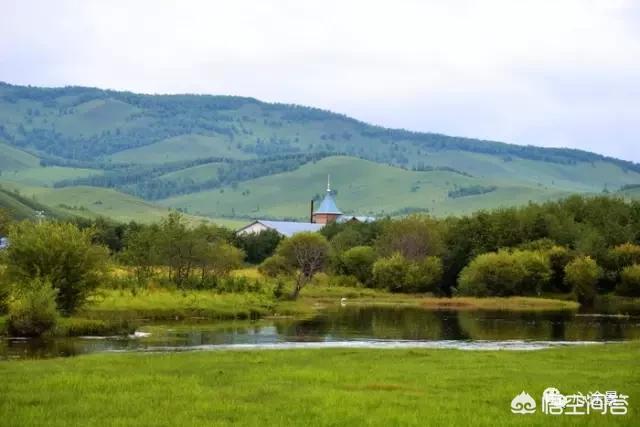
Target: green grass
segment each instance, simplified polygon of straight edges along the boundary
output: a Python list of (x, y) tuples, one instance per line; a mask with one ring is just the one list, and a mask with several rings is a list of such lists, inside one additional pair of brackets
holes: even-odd
[[(640, 421), (640, 368), (637, 357), (640, 352), (640, 342), (563, 348), (526, 352), (438, 350), (379, 350), (345, 349), (265, 351), (232, 351), (150, 354), (99, 354), (63, 359), (0, 362), (0, 412), (6, 426), (127, 425), (171, 426), (204, 425), (278, 425), (323, 426), (364, 425), (503, 426), (510, 425), (587, 426), (638, 425)], [(523, 390), (531, 394), (540, 406), (540, 396), (546, 387), (556, 387), (564, 393), (614, 390), (629, 395), (629, 412), (626, 416), (594, 415), (578, 417), (544, 415), (539, 408), (535, 415), (515, 415), (510, 412), (511, 399)]]
[(404, 207), (426, 208), (436, 215), (459, 214), (492, 207), (524, 204), (530, 201), (543, 201), (569, 194), (557, 189), (549, 189), (513, 179), (511, 183), (499, 185), (497, 191), (477, 196), (472, 196), (450, 199), (447, 193), (457, 187), (468, 187), (479, 183), (490, 185), (496, 184), (493, 180), (481, 180), (446, 171), (415, 172), (346, 156), (338, 156), (324, 159), (315, 163), (305, 165), (294, 171), (260, 178), (241, 183), (235, 188), (228, 187), (221, 190), (212, 190), (170, 198), (160, 202), (168, 206), (187, 209), (190, 213), (213, 216), (241, 215), (251, 217), (294, 217), (299, 219), (308, 218), (309, 200), (316, 194), (323, 194), (326, 187), (326, 178), (329, 173), (338, 192), (336, 199), (339, 207), (346, 212), (381, 216), (393, 213)]
[(178, 171), (169, 173), (161, 176), (160, 179), (166, 181), (187, 180), (196, 183), (201, 183), (201, 182), (216, 178), (219, 170), (222, 165), (221, 163), (209, 163), (188, 168), (182, 169)]
[(0, 189), (0, 208), (7, 210), (12, 217), (18, 219), (34, 219), (37, 211), (46, 211), (49, 216), (58, 218), (69, 217), (68, 213), (61, 209), (56, 208), (52, 208), (39, 202), (32, 197), (21, 193), (16, 193), (13, 189), (7, 188), (3, 185)]
[(14, 172), (26, 168), (31, 168), (38, 167), (40, 164), (38, 157), (8, 145), (0, 141), (0, 171), (3, 175), (9, 172)]
[(257, 318), (273, 313), (275, 302), (270, 295), (255, 293), (238, 294), (234, 293), (220, 294), (210, 291), (178, 291), (163, 289), (146, 291), (141, 291), (135, 295), (128, 291), (103, 290), (79, 313), (80, 317), (104, 319), (116, 318), (123, 319), (136, 319), (171, 320), (193, 318), (224, 319), (238, 319)]
[(33, 186), (51, 186), (58, 181), (77, 178), (86, 177), (93, 175), (101, 175), (105, 172), (101, 170), (52, 166), (50, 167), (44, 167), (26, 168), (15, 171), (4, 172), (0, 177), (1, 179), (15, 182)]
[(222, 157), (242, 159), (252, 157), (241, 151), (235, 146), (234, 142), (225, 137), (219, 136), (206, 136), (194, 134), (188, 134), (165, 139), (153, 144), (137, 148), (122, 151), (117, 153), (109, 158), (115, 162), (132, 162), (143, 164), (165, 163), (171, 161), (192, 160), (204, 157)]

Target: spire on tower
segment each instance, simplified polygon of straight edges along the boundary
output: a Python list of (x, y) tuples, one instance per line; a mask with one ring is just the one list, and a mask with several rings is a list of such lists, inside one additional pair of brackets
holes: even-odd
[(327, 177), (327, 193), (330, 193), (331, 192), (330, 187), (330, 174), (328, 174)]

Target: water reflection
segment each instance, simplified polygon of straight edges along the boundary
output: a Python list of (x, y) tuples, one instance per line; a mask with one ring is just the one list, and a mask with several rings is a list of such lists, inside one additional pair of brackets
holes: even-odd
[(583, 315), (567, 312), (511, 312), (427, 310), (414, 307), (370, 306), (347, 305), (331, 307), (312, 318), (300, 320), (288, 319), (247, 322), (153, 324), (144, 325), (140, 330), (151, 333), (146, 337), (67, 338), (63, 339), (33, 340), (0, 339), (0, 359), (69, 356), (79, 354), (105, 351), (150, 350), (160, 348), (190, 348), (231, 344), (254, 345), (293, 343), (364, 342), (371, 340), (426, 342), (467, 342), (552, 341), (560, 343), (566, 341), (613, 341), (640, 339), (640, 316), (627, 317)]

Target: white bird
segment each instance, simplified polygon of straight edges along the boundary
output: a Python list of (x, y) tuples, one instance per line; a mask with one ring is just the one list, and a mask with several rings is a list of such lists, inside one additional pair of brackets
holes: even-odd
[(341, 298), (340, 302), (341, 306), (345, 306), (346, 304), (347, 298), (343, 298), (345, 297)]

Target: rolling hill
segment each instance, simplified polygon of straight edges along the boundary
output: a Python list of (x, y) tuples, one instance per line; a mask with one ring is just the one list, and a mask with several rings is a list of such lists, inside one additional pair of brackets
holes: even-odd
[(336, 199), (340, 208), (346, 213), (378, 216), (397, 215), (414, 211), (428, 212), (440, 216), (456, 213), (465, 213), (480, 209), (546, 200), (570, 194), (553, 188), (541, 187), (524, 181), (496, 186), (493, 179), (478, 179), (447, 170), (413, 171), (344, 156), (327, 157), (313, 164), (307, 164), (293, 171), (245, 181), (237, 185), (180, 196), (159, 201), (164, 205), (183, 209), (188, 212), (208, 216), (280, 218), (304, 219), (308, 217), (311, 197), (319, 199), (326, 187), (327, 173), (331, 172), (331, 178), (337, 189)]
[(326, 174), (332, 174), (339, 204), (345, 211), (382, 215), (397, 215), (414, 211), (427, 211), (438, 216), (562, 197), (571, 193), (596, 194), (608, 192), (634, 198), (634, 185), (640, 184), (640, 165), (580, 150), (544, 148), (384, 128), (367, 124), (336, 113), (301, 106), (265, 103), (252, 98), (199, 95), (147, 95), (79, 87), (51, 88), (26, 87), (0, 83), (0, 184), (28, 187), (38, 202), (50, 206), (83, 206), (86, 212), (122, 219), (155, 218), (168, 207), (185, 209), (192, 214), (243, 219), (258, 217), (306, 219), (309, 200), (323, 191)]

